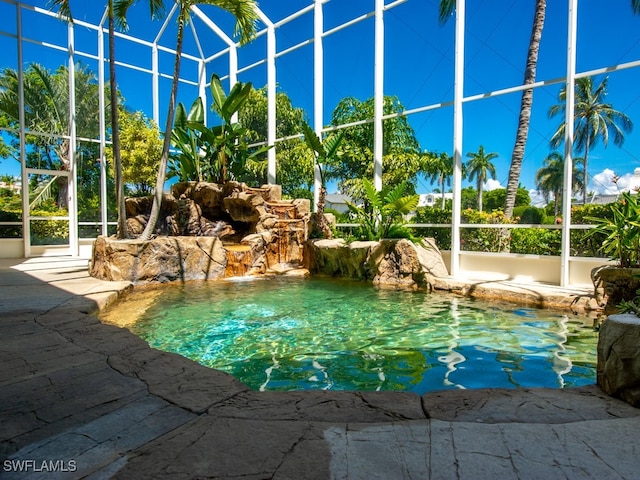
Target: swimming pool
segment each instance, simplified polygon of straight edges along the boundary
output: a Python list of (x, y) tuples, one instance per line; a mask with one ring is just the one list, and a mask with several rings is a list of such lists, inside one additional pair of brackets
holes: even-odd
[(127, 327), (155, 348), (180, 354), (204, 365), (226, 371), (256, 390), (297, 390), (308, 389), (413, 391), (419, 393), (450, 388), (518, 387), (554, 387), (577, 386), (595, 383), (597, 333), (593, 327), (593, 319), (558, 312), (515, 307), (509, 304), (487, 303), (449, 295), (379, 289), (365, 283), (340, 279), (269, 277), (247, 281), (218, 281), (165, 286), (141, 292), (139, 296), (146, 303), (142, 308), (134, 296), (107, 313), (111, 319), (131, 317), (137, 306), (141, 313)]

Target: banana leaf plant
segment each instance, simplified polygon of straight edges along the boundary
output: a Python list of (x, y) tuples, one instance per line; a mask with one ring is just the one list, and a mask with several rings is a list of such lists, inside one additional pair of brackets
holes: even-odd
[(387, 186), (380, 191), (376, 190), (372, 182), (367, 179), (363, 179), (365, 194), (364, 205), (358, 205), (347, 203), (349, 209), (354, 215), (359, 226), (360, 238), (366, 240), (379, 240), (385, 238), (413, 238), (411, 232), (404, 224), (403, 216), (417, 209), (419, 199), (419, 195), (405, 195), (407, 185), (406, 181), (394, 186)]
[(182, 103), (178, 106), (172, 139), (173, 145), (179, 151), (172, 156), (172, 164), (170, 168), (170, 175), (177, 176), (182, 180), (204, 181), (220, 183), (224, 183), (229, 180), (249, 181), (252, 173), (246, 167), (247, 161), (260, 155), (271, 148), (267, 146), (256, 149), (250, 149), (247, 140), (249, 131), (234, 119), (236, 115), (246, 102), (252, 89), (251, 83), (235, 83), (227, 97), (217, 74), (211, 76), (211, 90), (213, 98), (212, 108), (222, 120), (222, 125), (207, 127), (204, 122), (204, 109), (200, 97), (194, 101), (188, 115)]
[(333, 235), (330, 227), (324, 214), (326, 193), (326, 170), (339, 157), (339, 148), (343, 138), (343, 133), (331, 134), (322, 141), (308, 124), (303, 123), (302, 127), (305, 143), (314, 153), (315, 163), (320, 175), (321, 184), (315, 218), (316, 227), (323, 237), (330, 239)]
[(168, 178), (177, 177), (182, 181), (205, 181), (204, 165), (208, 162), (204, 159), (205, 151), (205, 146), (198, 130), (187, 126), (196, 123), (204, 126), (204, 109), (202, 100), (199, 96), (193, 103), (188, 114), (183, 103), (179, 103), (176, 110), (171, 142), (173, 147), (178, 151), (171, 154), (168, 170)]

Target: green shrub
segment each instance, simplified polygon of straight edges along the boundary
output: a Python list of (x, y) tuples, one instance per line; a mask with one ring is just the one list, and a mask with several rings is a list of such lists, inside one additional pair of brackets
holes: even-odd
[(545, 216), (545, 210), (543, 209), (531, 206), (520, 206), (514, 208), (513, 213), (513, 217), (517, 219), (517, 223), (524, 224), (541, 224)]
[[(58, 245), (68, 243), (69, 239), (69, 222), (65, 220), (31, 220), (30, 226), (31, 234), (31, 245)], [(43, 217), (52, 216), (63, 216), (67, 215), (67, 210), (47, 210), (35, 210), (31, 211), (31, 216), (39, 216)]]
[[(467, 251), (494, 252), (504, 252), (509, 251), (510, 234), (507, 230), (499, 228), (468, 228), (461, 231), (461, 249)], [(509, 219), (500, 211), (494, 211), (490, 213), (467, 209), (461, 213), (462, 223), (475, 224), (503, 224), (516, 223)]]
[(512, 229), (511, 234), (511, 246), (510, 251), (513, 253), (529, 254), (546, 255), (560, 255), (562, 232), (559, 230), (555, 230), (540, 228), (521, 228), (519, 229)]

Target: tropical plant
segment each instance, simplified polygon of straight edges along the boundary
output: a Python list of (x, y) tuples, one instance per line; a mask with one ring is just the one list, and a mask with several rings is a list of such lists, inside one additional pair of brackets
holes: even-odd
[[(189, 19), (189, 11), (192, 6), (198, 4), (204, 4), (216, 6), (231, 13), (236, 19), (236, 33), (240, 35), (240, 44), (247, 44), (255, 35), (257, 16), (255, 0), (178, 0), (178, 27), (177, 32), (173, 76), (168, 111), (165, 125), (163, 151), (158, 171), (151, 212), (145, 229), (139, 238), (143, 240), (148, 240), (154, 231), (156, 226), (160, 211), (169, 158), (172, 126), (173, 128), (184, 36), (184, 28)], [(118, 16), (126, 19), (126, 11), (138, 0), (116, 0), (114, 6)], [(157, 7), (155, 11), (162, 11), (164, 6), (163, 0), (149, 0), (153, 16), (154, 12), (153, 6)]]
[(604, 234), (605, 238), (602, 244), (602, 251), (612, 259), (618, 262), (619, 266), (624, 268), (640, 266), (640, 206), (637, 193), (624, 192), (621, 199), (609, 205), (612, 218), (605, 218), (591, 217), (587, 219), (597, 226), (588, 232), (587, 236)]
[(360, 239), (371, 240), (378, 240), (384, 238), (412, 238), (411, 230), (405, 226), (403, 216), (417, 210), (419, 195), (406, 195), (407, 183), (403, 182), (395, 186), (386, 186), (378, 192), (372, 182), (367, 179), (362, 179), (366, 195), (364, 205), (355, 205), (351, 203), (347, 203), (349, 209), (354, 215), (359, 227), (358, 231)]
[[(525, 88), (522, 93), (518, 125), (508, 178), (504, 208), (505, 215), (511, 219), (516, 201), (516, 197), (519, 186), (519, 179), (528, 135), (533, 99), (533, 88)], [(523, 85), (530, 85), (535, 83), (537, 64), (546, 12), (546, 0), (536, 0), (531, 35), (527, 55)], [(439, 7), (439, 19), (441, 23), (445, 23), (455, 11), (456, 0), (440, 0)]]
[(478, 210), (482, 212), (483, 206), (483, 183), (490, 177), (494, 179), (496, 178), (496, 170), (491, 160), (498, 157), (498, 153), (485, 153), (484, 146), (480, 145), (478, 152), (470, 152), (466, 154), (470, 159), (466, 166), (467, 174), (470, 181), (472, 181), (475, 177), (478, 194)]
[(326, 191), (326, 171), (334, 166), (339, 155), (339, 148), (343, 138), (343, 132), (331, 134), (322, 141), (308, 124), (304, 123), (301, 125), (304, 136), (304, 140), (308, 148), (314, 152), (316, 167), (320, 175), (320, 191), (318, 197), (318, 203), (316, 207), (315, 221), (317, 230), (321, 233), (324, 238), (332, 238), (332, 234), (331, 229), (324, 214)]
[(246, 102), (252, 89), (251, 83), (244, 83), (238, 82), (231, 88), (228, 97), (225, 93), (218, 75), (213, 74), (211, 78), (211, 90), (214, 101), (213, 108), (223, 121), (221, 125), (210, 129), (194, 123), (193, 128), (199, 129), (211, 154), (213, 177), (217, 177), (218, 183), (222, 183), (231, 178), (239, 180), (243, 174), (247, 174), (246, 163), (249, 158), (254, 158), (267, 151), (270, 147), (264, 147), (250, 152), (247, 143), (248, 130), (238, 122), (234, 120), (238, 112)]
[[(575, 97), (574, 122), (575, 126), (574, 147), (578, 152), (583, 152), (584, 178), (582, 189), (582, 202), (586, 204), (588, 183), (588, 162), (590, 150), (601, 139), (606, 148), (609, 138), (611, 135), (615, 145), (620, 146), (624, 143), (624, 133), (632, 132), (633, 124), (629, 117), (623, 113), (614, 109), (610, 104), (604, 102), (607, 92), (608, 77), (604, 78), (598, 86), (594, 86), (593, 77), (582, 77), (575, 80)], [(566, 111), (566, 85), (560, 91), (558, 98), (559, 103), (551, 107), (549, 111), (549, 117), (553, 117)], [(550, 143), (553, 148), (557, 148), (564, 141), (566, 122), (563, 120), (552, 137)]]
[(453, 158), (444, 152), (439, 154), (433, 153), (428, 155), (424, 163), (424, 174), (426, 179), (432, 182), (436, 182), (439, 186), (442, 195), (441, 200), (441, 209), (445, 209), (445, 185), (451, 185), (451, 178), (453, 174)]
[(249, 131), (238, 122), (234, 121), (235, 115), (247, 99), (252, 87), (250, 83), (245, 84), (238, 82), (231, 90), (228, 96), (224, 93), (219, 77), (214, 74), (211, 80), (211, 89), (214, 99), (213, 108), (222, 120), (222, 125), (207, 127), (204, 123), (204, 108), (200, 97), (195, 99), (188, 114), (182, 102), (177, 106), (174, 128), (172, 132), (172, 143), (178, 149), (178, 153), (172, 154), (169, 169), (169, 176), (177, 176), (182, 180), (203, 181), (224, 183), (229, 180), (248, 181), (250, 173), (246, 167), (248, 161), (264, 153), (270, 147), (266, 146), (256, 149), (249, 149), (247, 139)]
[[(564, 185), (564, 176), (565, 160), (564, 155), (557, 151), (553, 151), (543, 160), (543, 166), (536, 172), (535, 181), (538, 190), (547, 200), (550, 193), (554, 198), (554, 217), (558, 216)], [(580, 171), (575, 167), (584, 160), (580, 158), (574, 158), (572, 178), (572, 193), (579, 191), (582, 187), (584, 183), (583, 178), (583, 171)]]

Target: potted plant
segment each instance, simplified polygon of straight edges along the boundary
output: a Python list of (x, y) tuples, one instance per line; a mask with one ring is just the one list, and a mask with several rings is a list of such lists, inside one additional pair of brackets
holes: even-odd
[(640, 286), (640, 206), (638, 202), (638, 193), (625, 192), (620, 199), (610, 205), (611, 218), (589, 218), (588, 220), (598, 225), (588, 233), (587, 237), (598, 235), (603, 237), (601, 250), (613, 260), (616, 261), (616, 265), (609, 265), (597, 268), (591, 273), (597, 299), (601, 288), (606, 299), (605, 313), (612, 313), (621, 302), (633, 299), (635, 292)]

